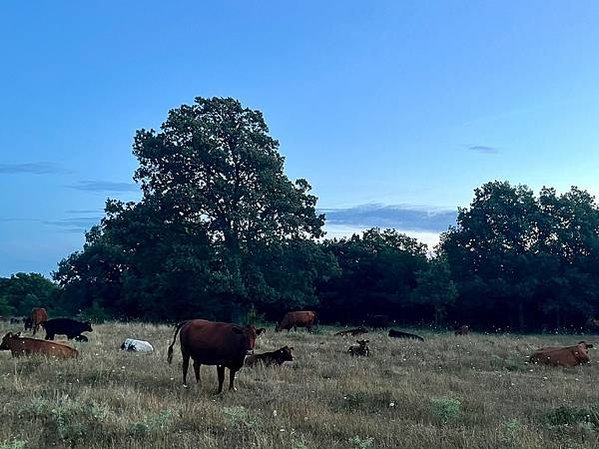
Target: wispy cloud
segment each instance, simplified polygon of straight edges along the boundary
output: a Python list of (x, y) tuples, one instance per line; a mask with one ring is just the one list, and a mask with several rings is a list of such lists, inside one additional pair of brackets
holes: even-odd
[(84, 232), (88, 230), (92, 227), (100, 223), (101, 217), (97, 216), (95, 217), (69, 217), (61, 219), (55, 220), (46, 220), (42, 221), (43, 224), (52, 226), (60, 228), (63, 232), (75, 232), (79, 233)]
[(71, 173), (71, 172), (53, 163), (47, 162), (33, 162), (29, 163), (0, 163), (0, 174), (8, 175), (17, 174), (30, 174), (37, 175), (58, 174)]
[(340, 225), (365, 228), (370, 227), (393, 228), (404, 230), (430, 232), (443, 232), (451, 225), (456, 223), (457, 211), (424, 206), (400, 205), (366, 204), (348, 208), (326, 209), (319, 211), (325, 214), (327, 225)]
[(467, 149), (483, 154), (495, 154), (499, 153), (499, 148), (491, 146), (481, 145), (472, 145), (467, 147), (469, 148)]
[(67, 186), (70, 188), (83, 191), (96, 192), (136, 192), (140, 190), (137, 185), (133, 183), (96, 180), (82, 180), (75, 184)]

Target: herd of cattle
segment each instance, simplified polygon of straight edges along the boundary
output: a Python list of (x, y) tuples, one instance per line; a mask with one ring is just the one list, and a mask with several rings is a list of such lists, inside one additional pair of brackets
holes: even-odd
[[(293, 360), (293, 347), (285, 346), (275, 351), (254, 354), (256, 339), (267, 329), (199, 319), (191, 319), (178, 324), (167, 352), (167, 363), (172, 363), (174, 346), (179, 335), (182, 358), (183, 384), (187, 385), (187, 377), (190, 359), (192, 360), (196, 381), (200, 383), (200, 365), (217, 365), (218, 393), (222, 392), (225, 374), (225, 368), (229, 368), (229, 389), (234, 390), (235, 374), (243, 367), (281, 365), (285, 362)], [(34, 336), (41, 327), (46, 331), (45, 340), (21, 336), (21, 332), (15, 333), (9, 332), (4, 336), (0, 345), (0, 350), (10, 350), (13, 357), (36, 354), (59, 358), (72, 358), (78, 356), (78, 350), (68, 345), (53, 341), (56, 335), (65, 335), (68, 340), (87, 342), (89, 338), (82, 333), (93, 331), (90, 323), (67, 318), (49, 319), (46, 310), (42, 308), (35, 308), (29, 317), (9, 320), (12, 324), (23, 323), (26, 331), (31, 330)], [(581, 340), (577, 345), (565, 347), (551, 347), (539, 349), (530, 356), (530, 363), (554, 366), (572, 367), (590, 362), (588, 350), (594, 346)], [(317, 324), (317, 314), (313, 311), (287, 312), (276, 327), (275, 331), (305, 328), (309, 331)], [(120, 345), (122, 350), (138, 352), (154, 352), (153, 346), (147, 341), (129, 338)], [(357, 340), (357, 345), (350, 346), (346, 351), (350, 356), (365, 357), (370, 356), (369, 340)], [(422, 337), (411, 333), (390, 329), (387, 335), (392, 338), (409, 339), (424, 341)], [(368, 333), (369, 329), (364, 326), (338, 331), (335, 336), (356, 336)], [(375, 316), (374, 320), (369, 321), (370, 327), (388, 327), (388, 320), (383, 316)], [(455, 330), (455, 335), (468, 335), (470, 331), (468, 325), (462, 325)]]

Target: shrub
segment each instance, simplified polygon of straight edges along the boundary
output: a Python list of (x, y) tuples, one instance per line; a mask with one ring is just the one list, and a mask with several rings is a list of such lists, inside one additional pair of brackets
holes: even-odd
[(446, 398), (431, 399), (431, 404), (432, 414), (443, 423), (445, 424), (456, 419), (459, 415), (461, 410), (461, 403), (459, 400)]
[(359, 436), (355, 436), (349, 439), (349, 443), (353, 446), (354, 449), (370, 449), (375, 447), (374, 445), (375, 443), (374, 438), (370, 437), (363, 438)]

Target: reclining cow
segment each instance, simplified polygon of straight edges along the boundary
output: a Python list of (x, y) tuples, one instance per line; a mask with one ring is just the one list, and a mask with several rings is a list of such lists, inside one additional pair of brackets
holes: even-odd
[(293, 347), (285, 346), (275, 351), (267, 352), (260, 354), (256, 354), (246, 357), (245, 362), (245, 366), (252, 367), (261, 364), (265, 366), (277, 365), (278, 366), (282, 365), (285, 361), (293, 361), (293, 357), (292, 353)]
[(349, 347), (347, 352), (351, 355), (354, 356), (368, 356), (370, 355), (370, 351), (368, 346), (369, 340), (357, 340), (358, 345), (353, 345)]

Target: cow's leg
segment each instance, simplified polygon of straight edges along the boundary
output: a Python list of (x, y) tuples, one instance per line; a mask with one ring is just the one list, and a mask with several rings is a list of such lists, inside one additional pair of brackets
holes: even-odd
[(222, 365), (218, 365), (217, 367), (218, 381), (219, 384), (217, 394), (223, 393), (222, 392), (222, 390), (224, 381), (225, 367)]
[(38, 329), (38, 325), (34, 325), (33, 328), (33, 334), (32, 334), (34, 337)]
[(48, 332), (47, 331), (45, 338), (45, 340), (54, 340), (54, 334), (52, 334)]
[(236, 373), (236, 370), (230, 369), (229, 388), (230, 391), (237, 391), (237, 390), (234, 385), (234, 381)]
[(189, 365), (190, 355), (187, 353), (182, 353), (183, 363), (182, 370), (183, 368), (183, 385), (187, 385), (186, 379)]
[(200, 370), (201, 364), (196, 360), (194, 360), (193, 366), (197, 383), (199, 384), (201, 383), (200, 374)]

